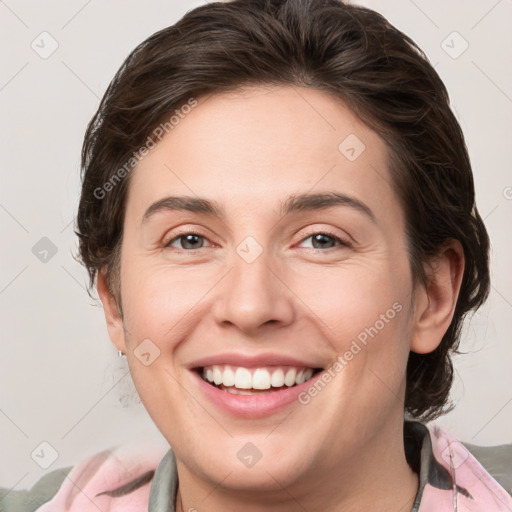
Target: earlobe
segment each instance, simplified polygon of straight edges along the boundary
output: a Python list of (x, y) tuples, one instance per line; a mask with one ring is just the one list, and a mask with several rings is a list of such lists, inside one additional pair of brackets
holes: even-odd
[(462, 247), (458, 241), (452, 240), (446, 244), (441, 252), (432, 263), (427, 272), (427, 284), (416, 290), (414, 323), (410, 350), (421, 354), (430, 353), (438, 347), (452, 320), (460, 290), (464, 269), (464, 256)]
[(110, 339), (118, 351), (127, 352), (125, 342), (123, 321), (121, 313), (117, 303), (116, 299), (111, 292), (108, 286), (107, 281), (106, 269), (102, 269), (98, 272), (97, 279), (97, 288), (100, 299), (103, 305), (104, 312)]

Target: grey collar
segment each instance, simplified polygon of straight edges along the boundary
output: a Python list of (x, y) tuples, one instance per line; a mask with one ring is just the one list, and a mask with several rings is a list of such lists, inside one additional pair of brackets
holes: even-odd
[[(148, 512), (175, 512), (175, 507), (178, 484), (178, 478), (176, 462), (172, 449), (169, 450), (159, 464), (155, 472), (152, 482), (150, 491)], [(405, 420), (405, 427), (406, 431), (412, 438), (406, 438), (406, 447), (411, 454), (415, 453), (419, 467), (419, 486), (416, 498), (411, 512), (417, 512), (419, 508), (424, 488), (432, 471), (432, 464), (433, 458), (431, 442), (428, 427), (418, 422)], [(446, 488), (445, 486), (438, 483), (435, 487)], [(417, 448), (413, 448), (412, 444), (415, 444)], [(410, 443), (413, 438), (415, 443)]]
[(150, 490), (148, 512), (175, 512), (175, 506), (178, 483), (177, 467), (175, 457), (171, 448), (169, 450), (159, 464), (153, 478)]

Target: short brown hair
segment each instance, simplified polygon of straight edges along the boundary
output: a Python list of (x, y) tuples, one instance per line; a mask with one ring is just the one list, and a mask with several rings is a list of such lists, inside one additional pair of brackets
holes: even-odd
[(428, 421), (447, 411), (449, 394), (453, 378), (452, 353), (457, 352), (463, 318), (485, 301), (489, 290), (488, 235), (476, 207), (472, 170), (462, 131), (449, 105), (448, 93), (441, 79), (417, 45), (379, 14), (366, 8), (344, 4), (337, 0), (236, 0), (207, 4), (190, 11), (177, 23), (156, 33), (140, 44), (127, 58), (113, 79), (87, 129), (82, 152), (83, 185), (77, 220), (80, 256), (89, 273), (92, 287), (99, 270), (106, 270), (110, 288), (116, 297), (119, 292), (119, 260), (126, 195), (130, 174), (126, 173), (102, 198), (98, 192), (131, 159), (162, 120), (193, 97), (236, 89), (248, 85), (286, 85), (314, 88), (338, 97), (364, 122), (383, 138), (389, 148), (391, 176), (405, 214), (410, 264), (415, 283), (425, 283), (425, 267), (449, 239), (456, 239), (462, 244), (465, 260), (465, 270), (453, 320), (437, 349), (427, 354), (410, 353), (404, 409), (414, 417)]

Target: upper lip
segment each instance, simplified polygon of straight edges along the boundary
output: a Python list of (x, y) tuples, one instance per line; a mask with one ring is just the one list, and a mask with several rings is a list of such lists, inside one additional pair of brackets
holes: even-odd
[(188, 365), (188, 369), (196, 369), (214, 365), (227, 364), (234, 366), (248, 368), (258, 368), (269, 366), (284, 366), (312, 368), (314, 369), (323, 367), (315, 363), (302, 360), (282, 354), (272, 353), (265, 353), (254, 355), (231, 353), (222, 353), (210, 356), (204, 357), (194, 361)]

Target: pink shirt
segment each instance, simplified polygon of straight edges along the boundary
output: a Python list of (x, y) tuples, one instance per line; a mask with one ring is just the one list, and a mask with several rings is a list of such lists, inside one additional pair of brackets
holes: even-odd
[[(51, 500), (37, 508), (37, 512), (151, 512), (174, 512), (175, 495), (177, 487), (176, 463), (172, 451), (159, 445), (146, 444), (137, 446), (125, 445), (93, 455), (71, 469), (67, 475), (62, 469), (63, 482)], [(420, 486), (412, 512), (512, 512), (512, 497), (484, 468), (464, 446), (435, 425), (429, 429), (419, 422), (405, 421), (406, 449), (411, 467), (418, 466)], [(14, 509), (0, 507), (2, 511), (9, 512)]]

